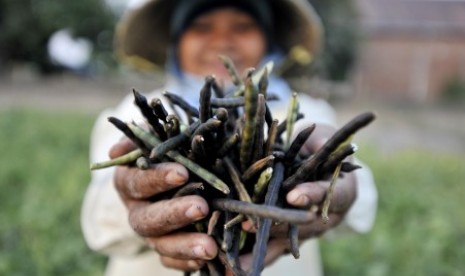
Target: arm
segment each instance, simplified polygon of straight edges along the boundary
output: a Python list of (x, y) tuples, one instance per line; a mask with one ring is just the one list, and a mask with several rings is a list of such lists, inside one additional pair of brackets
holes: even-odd
[[(186, 271), (197, 270), (203, 265), (205, 260), (209, 260), (215, 257), (217, 253), (216, 243), (211, 237), (203, 233), (181, 232), (177, 230), (203, 218), (209, 213), (209, 206), (201, 196), (186, 196), (178, 198), (164, 199), (153, 202), (147, 199), (163, 192), (167, 191), (186, 183), (188, 179), (188, 171), (181, 164), (167, 163), (152, 164), (148, 170), (142, 170), (133, 167), (121, 166), (117, 167), (114, 179), (116, 188), (128, 211), (129, 224), (139, 236), (143, 237), (147, 245), (158, 253), (162, 264), (167, 267)], [(134, 149), (134, 145), (129, 141), (124, 139), (113, 147), (109, 154), (113, 158)]]
[[(337, 180), (336, 188), (336, 192), (344, 186), (354, 190), (356, 196), (344, 214), (341, 224), (337, 229), (348, 229), (360, 233), (368, 232), (372, 227), (376, 216), (377, 204), (377, 192), (372, 173), (368, 166), (356, 158), (352, 160), (355, 164), (361, 165), (361, 169), (356, 170), (345, 177)], [(337, 129), (336, 116), (334, 110), (326, 101), (313, 99), (305, 95), (299, 95), (299, 101), (301, 101), (301, 109), (305, 114), (305, 119), (297, 124), (297, 129), (302, 128), (310, 123), (314, 122), (318, 125), (315, 131), (311, 136), (306, 145), (302, 150), (301, 154), (308, 155), (317, 150)], [(288, 202), (290, 203), (300, 196), (302, 196), (304, 201), (306, 197), (310, 197), (314, 196), (305, 193), (301, 194), (300, 192), (308, 191), (308, 184), (300, 188), (298, 186), (295, 191), (291, 191), (288, 195)], [(295, 202), (296, 206), (301, 205), (306, 202)], [(335, 205), (339, 203), (333, 200), (331, 203)], [(329, 183), (319, 185), (327, 186)], [(345, 121), (350, 119), (346, 117)], [(317, 197), (321, 198), (321, 195)]]
[[(143, 171), (125, 166), (121, 166), (92, 172), (92, 179), (85, 196), (81, 214), (81, 222), (83, 233), (87, 243), (91, 249), (112, 256), (134, 256), (149, 246), (159, 253), (160, 259), (155, 260), (167, 267), (185, 270), (196, 270), (203, 264), (202, 260), (210, 259), (216, 255), (216, 245), (211, 238), (206, 235), (193, 233), (178, 233), (174, 234), (175, 230), (204, 217), (208, 212), (208, 206), (202, 198), (194, 196), (177, 199), (160, 201), (152, 204), (147, 198), (185, 183), (188, 175), (186, 168), (174, 163), (166, 163), (152, 166), (149, 170)], [(120, 140), (122, 134), (105, 119), (110, 116), (114, 116), (126, 121), (134, 119), (134, 115), (139, 113), (132, 103), (131, 94), (114, 110), (106, 111), (101, 114), (97, 120), (92, 133), (91, 142), (91, 163), (108, 159), (109, 152), (111, 159), (132, 150), (135, 146), (126, 139)], [(150, 217), (150, 225), (146, 223), (146, 217)], [(158, 272), (163, 269), (160, 264)]]
[[(84, 197), (81, 213), (81, 225), (85, 240), (91, 249), (109, 255), (130, 255), (140, 251), (143, 245), (143, 241), (134, 234), (126, 219), (127, 211), (114, 187), (113, 178), (115, 168), (109, 168), (102, 170), (91, 171), (91, 181)], [(106, 118), (111, 115), (118, 113), (118, 110), (107, 110), (102, 113), (96, 121), (91, 137), (90, 158), (91, 163), (108, 159), (108, 152), (110, 147), (120, 139), (121, 135), (113, 126), (107, 122)]]
[[(299, 226), (299, 239), (301, 243), (308, 239), (314, 238), (319, 236), (341, 223), (345, 217), (349, 209), (353, 204), (357, 195), (356, 184), (356, 179), (353, 173), (349, 173), (338, 179), (333, 194), (329, 211), (329, 222), (324, 222), (320, 215), (321, 209), (319, 210), (315, 219), (310, 223)], [(329, 181), (303, 182), (287, 193), (286, 198), (287, 203), (298, 208), (308, 209), (314, 205), (321, 207), (326, 195), (327, 190), (329, 186)], [(288, 238), (288, 230), (289, 226), (286, 222), (272, 226), (272, 238), (269, 244), (268, 256), (265, 259), (269, 264), (278, 258), (288, 251), (289, 247)], [(335, 129), (329, 126), (319, 125), (306, 143), (301, 151), (301, 155), (308, 156), (322, 145), (327, 137), (331, 136)], [(251, 221), (247, 221), (242, 224), (243, 229), (250, 232), (255, 231)], [(250, 260), (251, 256), (244, 256), (244, 261), (247, 265)], [(313, 260), (305, 260), (308, 262)]]
[[(376, 212), (377, 193), (371, 173), (369, 169), (366, 165), (362, 165), (362, 169), (357, 170), (349, 174), (346, 174), (344, 178), (337, 180), (331, 205), (328, 223), (324, 223), (320, 216), (312, 223), (299, 228), (300, 238), (301, 242), (313, 237), (319, 236), (333, 229), (348, 229), (361, 233), (369, 231), (373, 224)], [(307, 125), (315, 122), (317, 125), (316, 129), (307, 142), (300, 154), (307, 156), (316, 151), (336, 130), (334, 110), (325, 102), (320, 100), (315, 100), (303, 95), (298, 97), (301, 104), (301, 112), (305, 112), (305, 119), (298, 122), (297, 129), (301, 129)], [(296, 207), (307, 208), (313, 205), (321, 205), (324, 199), (329, 183), (328, 181), (320, 181), (300, 184), (287, 194), (287, 203)], [(283, 224), (273, 227), (273, 234), (275, 238), (274, 245), (278, 244), (278, 240), (287, 240), (287, 225)], [(279, 246), (271, 251), (276, 252), (273, 256), (269, 256), (271, 261), (277, 258), (287, 251), (288, 242), (284, 242)], [(244, 229), (251, 229), (251, 223), (247, 222), (243, 224)], [(358, 160), (355, 160), (355, 163), (361, 164)]]
[[(194, 196), (181, 199), (164, 200), (153, 203), (149, 202), (147, 198), (185, 183), (187, 179), (187, 173), (183, 167), (173, 163), (156, 165), (146, 171), (141, 171), (127, 167), (121, 167), (94, 172), (92, 183), (86, 198), (83, 210), (83, 228), (89, 245), (94, 249), (110, 254), (135, 254), (148, 245), (159, 253), (161, 262), (168, 267), (184, 270), (194, 270), (202, 266), (204, 260), (213, 258), (217, 251), (216, 245), (207, 235), (195, 233), (173, 233), (178, 229), (184, 226), (204, 217), (208, 212), (208, 207), (202, 198)], [(301, 231), (306, 238), (323, 232), (337, 224), (342, 218), (339, 210), (330, 216), (335, 225), (310, 225)], [(111, 157), (115, 157), (131, 150), (134, 146), (126, 140), (116, 144), (111, 151)], [(285, 249), (282, 242), (274, 241), (270, 247), (271, 254), (266, 258), (270, 262), (282, 254)], [(325, 183), (320, 184), (321, 189), (314, 191), (297, 191), (299, 195), (312, 197), (316, 200), (323, 197), (325, 192)], [(96, 124), (96, 131), (109, 127), (115, 132), (112, 139), (122, 136), (104, 120), (105, 124)], [(96, 154), (93, 159), (97, 161), (105, 159), (102, 155)], [(100, 145), (94, 149), (98, 151), (107, 150)], [(128, 112), (130, 119), (137, 111)], [(304, 203), (296, 201), (293, 205), (297, 206)], [(151, 224), (147, 224), (146, 217), (150, 217)], [(279, 236), (279, 228), (275, 228), (276, 236)], [(333, 200), (333, 206), (337, 206), (337, 200)], [(174, 172), (175, 178), (167, 177)], [(349, 207), (343, 206), (339, 208), (346, 210)], [(335, 193), (346, 195), (345, 191)], [(192, 207), (194, 212), (188, 215)], [(112, 144), (106, 139), (105, 144)], [(114, 187), (116, 183), (118, 194)], [(307, 185), (311, 188), (316, 185)], [(199, 247), (199, 251), (193, 249)], [(340, 183), (339, 187), (344, 185)]]

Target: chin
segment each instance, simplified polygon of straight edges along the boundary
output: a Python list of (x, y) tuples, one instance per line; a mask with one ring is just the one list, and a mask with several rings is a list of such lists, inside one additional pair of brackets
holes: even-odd
[(224, 67), (221, 63), (221, 66), (213, 66), (208, 70), (204, 70), (205, 74), (203, 75), (214, 75), (218, 83), (225, 82), (231, 82), (231, 78), (228, 71)]

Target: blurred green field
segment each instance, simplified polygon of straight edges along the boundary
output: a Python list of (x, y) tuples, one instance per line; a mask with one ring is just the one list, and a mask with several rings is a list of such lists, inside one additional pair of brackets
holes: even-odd
[(332, 240), (323, 240), (323, 256), (327, 275), (464, 275), (465, 269), (465, 215), (463, 211), (465, 195), (465, 156), (459, 155), (441, 154), (437, 152), (425, 152), (411, 151), (381, 155), (376, 150), (363, 148), (357, 154), (373, 169), (379, 194), (379, 202), (377, 218), (373, 231), (366, 235), (348, 236)]
[[(6, 110), (0, 112), (0, 150), (2, 154), (0, 172), (0, 275), (101, 275), (106, 259), (88, 250), (80, 233), (79, 222), (80, 204), (89, 179), (88, 164), (88, 142), (94, 116), (75, 113), (55, 113), (42, 111)], [(333, 239), (324, 239), (322, 245), (324, 264), (327, 275), (461, 275), (465, 270), (465, 214), (462, 210), (465, 194), (465, 157), (460, 155), (440, 154), (436, 152), (408, 152), (385, 154), (360, 143), (361, 150), (356, 154), (373, 168), (379, 192), (379, 212), (374, 230), (366, 235), (349, 235)]]
[(12, 110), (0, 112), (0, 151), (2, 155), (0, 169), (0, 249), (0, 275), (102, 275), (101, 271), (104, 266), (104, 258), (93, 253), (85, 246), (79, 227), (80, 206), (83, 194), (90, 177), (88, 170), (88, 148), (90, 131), (94, 120), (93, 116), (87, 115)]

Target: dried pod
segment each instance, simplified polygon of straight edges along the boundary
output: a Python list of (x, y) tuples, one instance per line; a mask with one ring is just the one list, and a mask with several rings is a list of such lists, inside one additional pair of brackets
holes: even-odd
[[(169, 114), (159, 98), (152, 99), (149, 105), (145, 96), (134, 90), (134, 102), (138, 106), (148, 125), (139, 125), (134, 122), (126, 123), (114, 117), (108, 119), (139, 147), (130, 153), (108, 161), (91, 164), (91, 169), (98, 169), (118, 165), (136, 166), (147, 171), (154, 168), (153, 163), (175, 161), (186, 167), (190, 172), (188, 184), (164, 193), (163, 198), (176, 198), (193, 194), (201, 196), (209, 203), (212, 211), (207, 217), (184, 229), (207, 233), (216, 241), (220, 249), (217, 257), (207, 262), (201, 270), (201, 275), (221, 275), (226, 267), (236, 276), (249, 275), (259, 275), (263, 268), (271, 226), (276, 222), (289, 223), (288, 237), (290, 253), (299, 258), (299, 225), (309, 223), (317, 218), (316, 211), (320, 209), (324, 220), (328, 219), (332, 195), (337, 178), (360, 167), (350, 162), (355, 150), (349, 139), (357, 131), (371, 122), (375, 118), (373, 113), (364, 113), (352, 120), (341, 128), (326, 142), (322, 148), (304, 160), (298, 153), (312, 133), (316, 125), (311, 125), (294, 135), (294, 123), (304, 117), (299, 111), (297, 93), (293, 94), (288, 106), (287, 119), (279, 124), (269, 108), (267, 102), (278, 98), (268, 91), (268, 79), (272, 69), (270, 64), (259, 70), (251, 68), (244, 72), (244, 81), (240, 77), (231, 59), (222, 55), (222, 59), (236, 87), (231, 93), (226, 95), (213, 76), (208, 76), (199, 94), (199, 109), (193, 106), (176, 93), (164, 92), (173, 113)], [(304, 181), (328, 179), (331, 175), (332, 180), (323, 204), (312, 206), (311, 211), (281, 207), (287, 190)], [(239, 255), (252, 253), (252, 270), (245, 272), (240, 266)], [(257, 230), (255, 235), (241, 230), (240, 223), (250, 219)]]

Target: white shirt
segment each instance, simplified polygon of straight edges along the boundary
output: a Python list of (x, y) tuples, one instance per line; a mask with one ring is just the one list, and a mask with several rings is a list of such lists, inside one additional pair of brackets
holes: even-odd
[[(109, 255), (110, 259), (105, 275), (111, 276), (136, 275), (158, 275), (162, 276), (181, 275), (181, 272), (165, 268), (161, 263), (155, 252), (137, 254), (144, 244), (142, 240), (131, 228), (127, 219), (128, 214), (113, 185), (113, 176), (114, 168), (92, 171), (92, 179), (85, 196), (82, 208), (81, 221), (84, 236), (90, 248)], [(114, 109), (109, 109), (102, 112), (96, 122), (91, 136), (90, 163), (107, 160), (110, 147), (121, 138), (121, 133), (106, 120), (110, 115), (125, 121), (138, 120), (142, 119), (139, 111), (133, 103), (133, 96), (129, 95)], [(377, 193), (370, 170), (364, 164), (362, 168), (355, 171), (357, 182), (357, 198), (344, 220), (347, 225), (357, 232), (366, 232), (370, 230), (373, 224), (376, 212), (377, 200)], [(290, 254), (280, 258), (273, 264), (264, 270), (263, 275), (323, 275), (317, 239), (309, 239), (300, 248), (301, 256), (299, 260), (295, 260)], [(307, 95), (299, 94), (300, 112), (304, 113), (305, 117), (297, 123), (296, 128), (301, 124), (315, 123), (336, 126), (336, 118), (333, 110), (326, 101), (312, 98)], [(269, 103), (273, 116), (281, 121), (285, 118), (290, 94), (279, 94), (281, 101)], [(150, 100), (155, 97), (165, 100), (161, 94), (163, 90), (157, 90), (145, 96)]]

